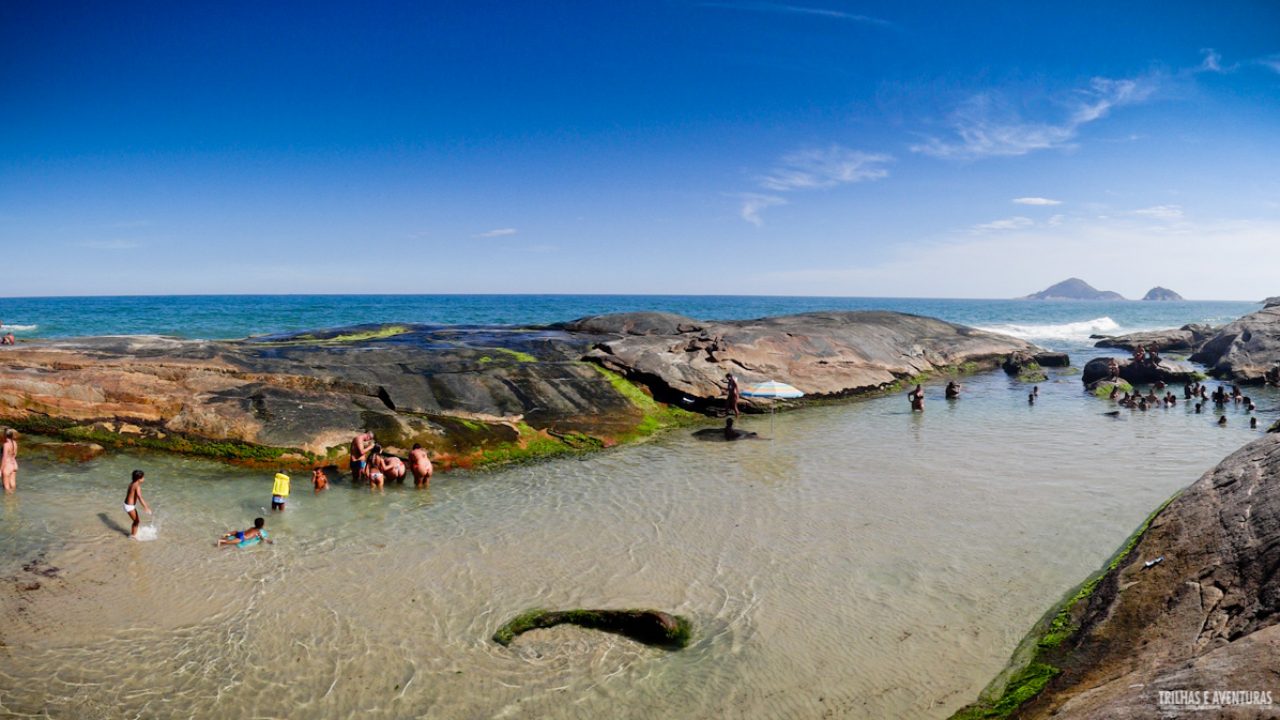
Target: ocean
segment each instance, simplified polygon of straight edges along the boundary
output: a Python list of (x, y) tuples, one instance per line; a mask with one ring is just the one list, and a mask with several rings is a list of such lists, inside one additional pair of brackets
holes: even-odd
[(596, 314), (648, 310), (673, 312), (701, 320), (729, 320), (825, 310), (892, 310), (928, 316), (1014, 335), (1053, 349), (1073, 350), (1088, 346), (1090, 334), (1113, 334), (1180, 326), (1189, 322), (1223, 324), (1260, 308), (1260, 304), (1234, 301), (1115, 302), (831, 297), (645, 295), (232, 295), (224, 296), (157, 296), (0, 299), (0, 321), (19, 338), (133, 334), (157, 334), (188, 338), (221, 339), (376, 322), (410, 322), (456, 324), (548, 324)]

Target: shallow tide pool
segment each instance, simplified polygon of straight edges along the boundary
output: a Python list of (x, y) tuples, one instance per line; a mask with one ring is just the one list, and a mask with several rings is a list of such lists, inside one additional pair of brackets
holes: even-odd
[[(680, 718), (944, 717), (968, 701), (1001, 669), (1024, 631), (1069, 589), (1099, 567), (1153, 508), (1260, 432), (1248, 430), (1246, 413), (1230, 405), (1226, 429), (1185, 406), (1105, 417), (1112, 405), (1082, 393), (1078, 374), (1043, 382), (1039, 402), (1029, 406), (1026, 387), (996, 373), (968, 379), (963, 399), (948, 404), (933, 384), (925, 414), (911, 414), (902, 395), (743, 420), (770, 440), (732, 443), (699, 442), (682, 429), (637, 446), (503, 470), (439, 475), (429, 492), (398, 486), (376, 495), (340, 480), (327, 493), (313, 496), (305, 473), (295, 475), (287, 512), (268, 513), (272, 474), (154, 455), (113, 455), (79, 466), (24, 455), (18, 494), (0, 502), (0, 714), (65, 717), (429, 717)], [(679, 653), (648, 648), (621, 637), (569, 627), (530, 632), (505, 649), (489, 638), (506, 619), (530, 607), (651, 607), (687, 615), (695, 624), (694, 643)], [(146, 469), (145, 495), (155, 509), (155, 541), (129, 542), (121, 502), (132, 468)], [(262, 515), (276, 544), (243, 550), (214, 548), (219, 533), (248, 525)], [(1276, 397), (1251, 387), (1264, 428), (1276, 417)]]

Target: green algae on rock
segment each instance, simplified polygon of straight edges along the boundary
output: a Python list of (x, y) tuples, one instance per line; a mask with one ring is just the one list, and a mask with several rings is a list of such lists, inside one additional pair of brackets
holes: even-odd
[(692, 637), (692, 624), (684, 617), (650, 609), (606, 610), (596, 609), (592, 610), (578, 609), (562, 611), (550, 611), (542, 609), (533, 609), (520, 614), (503, 625), (493, 636), (494, 641), (504, 646), (510, 645), (517, 636), (530, 630), (548, 628), (563, 624), (573, 624), (586, 628), (620, 634), (645, 644), (673, 649), (681, 649), (688, 645)]

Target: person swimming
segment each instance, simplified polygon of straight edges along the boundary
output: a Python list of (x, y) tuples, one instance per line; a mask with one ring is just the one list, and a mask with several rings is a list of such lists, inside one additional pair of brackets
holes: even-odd
[(960, 391), (961, 386), (953, 380), (950, 380), (945, 389), (945, 398), (949, 400), (959, 399)]
[(242, 548), (257, 544), (263, 541), (273, 544), (266, 531), (264, 518), (259, 517), (254, 520), (253, 527), (242, 531), (231, 531), (225, 534), (219, 539), (217, 546), (221, 547), (233, 545)]

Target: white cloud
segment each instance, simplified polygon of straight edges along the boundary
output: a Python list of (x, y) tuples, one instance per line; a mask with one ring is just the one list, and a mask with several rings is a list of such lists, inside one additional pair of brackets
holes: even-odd
[(1133, 211), (1131, 214), (1165, 221), (1178, 221), (1184, 219), (1184, 214), (1181, 206), (1175, 205), (1158, 205)]
[(1024, 229), (1034, 225), (1034, 221), (1029, 218), (1021, 216), (1016, 216), (976, 225), (971, 230), (976, 233), (994, 232)]
[(743, 193), (738, 195), (742, 202), (740, 213), (742, 219), (758, 227), (763, 226), (763, 219), (759, 213), (767, 208), (787, 204), (787, 200), (781, 197), (752, 193)]
[(828, 188), (838, 185), (885, 178), (889, 172), (882, 166), (893, 159), (888, 155), (867, 153), (853, 150), (834, 144), (826, 148), (816, 148), (797, 151), (782, 157), (777, 165), (766, 175), (760, 178), (760, 185), (770, 190), (785, 192), (789, 191)]
[(1011, 200), (1017, 204), (1035, 206), (1054, 206), (1062, 204), (1062, 201), (1040, 197), (1021, 197)]
[(495, 238), (515, 235), (518, 231), (514, 228), (499, 228), (472, 235), (476, 238)]
[(996, 96), (986, 93), (972, 97), (953, 112), (949, 120), (955, 137), (949, 140), (933, 137), (910, 147), (911, 151), (946, 159), (973, 159), (1004, 156), (1018, 156), (1039, 150), (1066, 147), (1076, 136), (1081, 127), (1104, 117), (1114, 108), (1144, 102), (1154, 92), (1156, 84), (1153, 78), (1122, 79), (1094, 78), (1087, 87), (1074, 92), (1068, 102), (1071, 108), (1066, 117), (1055, 121), (1025, 121), (1018, 112), (1001, 107)]
[(1280, 73), (1280, 53), (1257, 59), (1255, 62), (1269, 68), (1273, 71)]
[(1202, 71), (1213, 72), (1223, 72), (1221, 64), (1221, 55), (1211, 48), (1203, 48), (1201, 51), (1203, 58), (1201, 65), (1198, 69)]
[(135, 249), (141, 246), (139, 242), (131, 240), (92, 240), (76, 243), (79, 247), (96, 250), (111, 251), (118, 251)]
[(759, 12), (794, 14), (815, 16), (889, 27), (893, 24), (885, 20), (869, 16), (830, 9), (799, 6), (767, 2), (706, 2), (699, 5), (703, 7), (718, 8)]
[[(831, 266), (768, 273), (739, 279), (754, 286), (787, 289), (803, 288), (804, 293), (819, 295), (857, 294), (892, 297), (1018, 297), (1071, 276), (1082, 277), (1096, 287), (1113, 289), (1129, 297), (1139, 297), (1154, 284), (1172, 288), (1185, 296), (1202, 299), (1255, 299), (1276, 293), (1274, 268), (1280, 265), (1280, 221), (1224, 220), (1192, 223), (1188, 232), (1171, 234), (1164, 228), (1129, 216), (1109, 219), (1073, 219), (1056, 227), (1043, 224), (1017, 231), (986, 234), (956, 233), (937, 238), (896, 243), (888, 260), (849, 267)], [(1184, 259), (1202, 255), (1206, 246), (1252, 260), (1234, 267), (1231, 273), (1204, 273), (1201, 266)], [(1135, 269), (1134, 258), (1143, 258)]]
[(1047, 219), (1046, 223), (1048, 226), (1055, 227), (1060, 225), (1066, 220), (1066, 216), (1062, 214), (1055, 214)]

